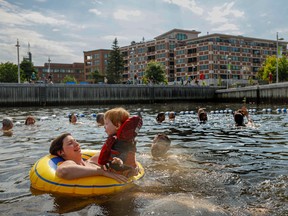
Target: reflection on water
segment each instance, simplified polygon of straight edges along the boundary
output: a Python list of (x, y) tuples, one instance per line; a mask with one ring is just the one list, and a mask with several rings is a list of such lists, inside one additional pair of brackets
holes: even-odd
[[(211, 110), (238, 109), (241, 104), (227, 106), (219, 104), (156, 104), (158, 105), (124, 106), (134, 115), (140, 110), (145, 121), (138, 137), (137, 157), (146, 170), (146, 174), (131, 190), (118, 194), (94, 197), (69, 197), (57, 194), (47, 194), (30, 188), (29, 171), (33, 164), (41, 157), (47, 154), (51, 140), (63, 132), (71, 132), (76, 139), (81, 143), (82, 148), (99, 149), (106, 138), (104, 128), (97, 127), (95, 118), (91, 114), (105, 111), (113, 106), (42, 108), (0, 109), (0, 118), (7, 116), (13, 117), (16, 123), (12, 136), (0, 136), (1, 142), (0, 173), (0, 215), (55, 215), (73, 212), (77, 215), (247, 215), (288, 215), (288, 173), (287, 168), (288, 162), (288, 114), (261, 113), (262, 108), (270, 108), (274, 110), (278, 107), (256, 107), (259, 112), (250, 114), (256, 126), (244, 128), (235, 128), (233, 121), (232, 114), (209, 114)], [(175, 122), (155, 123), (155, 117), (159, 111), (195, 111), (199, 106), (208, 108), (208, 123), (199, 125), (196, 114), (177, 114)], [(157, 159), (151, 158), (150, 149), (152, 140), (157, 133), (166, 133), (172, 140), (171, 148), (165, 157)], [(86, 114), (79, 120), (85, 124), (73, 125), (68, 123), (67, 114), (73, 112)], [(38, 120), (34, 126), (24, 126), (24, 120), (27, 115), (34, 115)]]

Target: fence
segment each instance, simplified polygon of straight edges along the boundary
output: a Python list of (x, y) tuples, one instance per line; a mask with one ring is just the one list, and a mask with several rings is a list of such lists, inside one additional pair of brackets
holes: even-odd
[(60, 105), (88, 105), (101, 104), (148, 103), (175, 101), (213, 101), (215, 98), (215, 87), (195, 86), (183, 86), (177, 85), (173, 86), (151, 85), (153, 86), (145, 85), (89, 85), (83, 85), (47, 84), (1, 84), (0, 85), (0, 106), (27, 106)]

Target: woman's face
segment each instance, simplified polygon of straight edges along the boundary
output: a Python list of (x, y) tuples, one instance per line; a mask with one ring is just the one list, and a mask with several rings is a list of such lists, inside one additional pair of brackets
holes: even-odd
[(27, 121), (27, 125), (33, 125), (35, 123), (35, 119), (34, 119), (30, 117), (28, 118), (27, 119), (26, 123)]
[(107, 119), (104, 119), (104, 123), (105, 131), (109, 137), (110, 136), (113, 135), (117, 133), (117, 129), (118, 129), (111, 121), (109, 118), (105, 118)]
[(74, 113), (71, 117), (71, 123), (76, 123), (77, 121), (77, 117)]
[(69, 135), (63, 139), (63, 150), (64, 156), (61, 155), (64, 159), (69, 160), (74, 160), (74, 158), (79, 158), (79, 155), (81, 158), (81, 149), (79, 143), (72, 137), (74, 136)]

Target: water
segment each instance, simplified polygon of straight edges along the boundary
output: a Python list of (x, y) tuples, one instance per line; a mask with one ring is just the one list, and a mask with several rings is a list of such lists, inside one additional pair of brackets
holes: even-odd
[[(199, 125), (196, 114), (176, 115), (176, 122), (166, 122), (160, 125), (155, 123), (155, 117), (159, 111), (195, 111), (200, 106), (205, 107), (208, 112), (212, 110), (237, 109), (242, 104), (182, 104), (133, 105), (124, 107), (134, 114), (141, 110), (144, 120), (144, 124), (138, 137), (137, 157), (144, 167), (146, 172), (144, 178), (137, 183), (133, 189), (115, 195), (92, 197), (71, 197), (44, 193), (30, 188), (29, 171), (32, 166), (38, 159), (47, 154), (51, 140), (63, 132), (70, 132), (81, 144), (82, 149), (99, 149), (105, 140), (106, 136), (104, 129), (96, 126), (95, 119), (90, 114), (105, 111), (114, 106), (72, 107), (23, 108), (0, 108), (0, 117), (9, 116), (21, 123), (14, 126), (12, 137), (0, 135), (1, 152), (0, 157), (0, 215), (132, 215), (262, 215), (288, 215), (288, 118), (287, 114), (267, 113), (260, 112), (264, 108), (271, 108), (275, 111), (277, 107), (248, 105), (248, 108), (257, 108), (259, 112), (250, 114), (255, 123), (255, 127), (236, 128), (233, 123), (232, 114), (208, 114), (208, 123)], [(165, 133), (172, 139), (172, 146), (166, 157), (158, 159), (151, 159), (150, 148), (152, 140), (157, 133)], [(83, 113), (87, 115), (79, 119), (84, 124), (70, 125), (66, 116), (70, 112)], [(35, 126), (27, 126), (23, 125), (25, 117), (30, 114), (36, 116), (38, 120)]]

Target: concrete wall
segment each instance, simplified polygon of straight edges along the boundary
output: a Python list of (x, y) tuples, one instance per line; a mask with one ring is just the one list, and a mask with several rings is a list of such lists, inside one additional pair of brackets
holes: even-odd
[(244, 87), (232, 89), (225, 90), (227, 89), (216, 90), (215, 94), (218, 101), (225, 102), (238, 102), (242, 101), (245, 96), (247, 102), (254, 102), (259, 104), (262, 103), (272, 104), (275, 103), (287, 104), (288, 102), (288, 82), (284, 82), (282, 83), (265, 85), (261, 85), (245, 87)]
[(145, 85), (81, 85), (48, 84), (1, 84), (0, 85), (0, 106), (31, 106), (54, 105), (71, 105), (75, 104), (80, 105), (108, 104), (139, 103), (147, 103), (177, 101), (213, 101), (215, 97), (215, 88), (211, 87), (193, 86), (167, 86), (155, 85), (151, 86)]
[(250, 102), (271, 104), (275, 103), (284, 104), (288, 104), (288, 82), (275, 84), (254, 86), (229, 89), (221, 89), (212, 87), (194, 86), (184, 86), (178, 85), (168, 86), (154, 85), (152, 86), (144, 85), (73, 85), (55, 84), (51, 85), (47, 84), (0, 84), (0, 106), (27, 106), (60, 105), (84, 105), (107, 104), (130, 104), (143, 103), (166, 102), (179, 102), (195, 101), (227, 103), (232, 102), (241, 102), (245, 97), (247, 102)]

